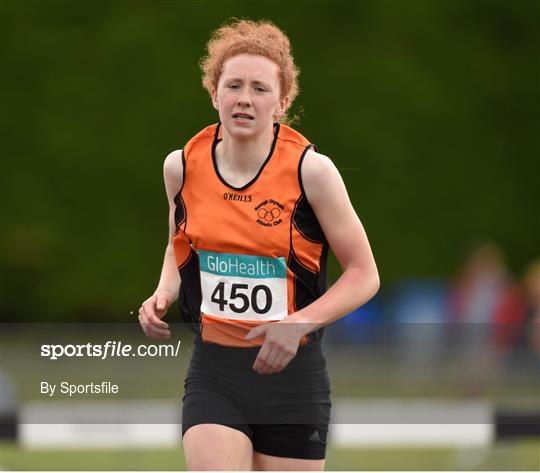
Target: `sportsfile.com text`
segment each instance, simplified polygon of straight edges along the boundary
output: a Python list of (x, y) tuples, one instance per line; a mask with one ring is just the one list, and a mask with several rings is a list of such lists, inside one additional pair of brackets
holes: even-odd
[(93, 357), (103, 360), (107, 358), (118, 357), (176, 357), (179, 353), (181, 342), (180, 340), (175, 344), (161, 344), (139, 345), (135, 346), (119, 341), (108, 341), (103, 344), (94, 344), (89, 342), (85, 344), (69, 344), (65, 345), (57, 344), (45, 344), (41, 345), (41, 356), (53, 360), (57, 360), (63, 357)]

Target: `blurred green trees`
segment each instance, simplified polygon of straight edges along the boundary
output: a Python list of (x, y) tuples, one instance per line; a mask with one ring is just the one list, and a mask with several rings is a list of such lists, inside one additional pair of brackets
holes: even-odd
[[(538, 255), (539, 234), (538, 101), (538, 3), (533, 1), (410, 0), (254, 2), (136, 1), (10, 1), (0, 3), (2, 135), (2, 193), (4, 204), (0, 232), (2, 320), (128, 320), (157, 284), (167, 235), (167, 205), (162, 182), (162, 161), (169, 152), (182, 146), (196, 131), (218, 119), (201, 85), (198, 64), (210, 32), (230, 16), (271, 19), (289, 34), (301, 72), (301, 93), (295, 105), (305, 110), (298, 128), (340, 167), (354, 205), (368, 232), (384, 284), (409, 276), (451, 276), (471, 239), (488, 238), (498, 242), (507, 253), (512, 268), (519, 272), (529, 259)], [(334, 264), (331, 279), (340, 273)]]

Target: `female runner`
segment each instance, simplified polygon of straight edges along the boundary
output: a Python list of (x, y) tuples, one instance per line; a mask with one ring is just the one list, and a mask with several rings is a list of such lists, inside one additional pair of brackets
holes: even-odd
[[(169, 325), (162, 320), (168, 308), (178, 298), (183, 321), (189, 322), (195, 332), (194, 349), (186, 380), (182, 419), (183, 445), (189, 470), (323, 470), (330, 413), (330, 388), (321, 346), (323, 327), (368, 301), (379, 289), (378, 273), (366, 234), (349, 200), (342, 178), (329, 158), (315, 151), (314, 145), (286, 124), (286, 113), (297, 94), (297, 70), (292, 58), (288, 37), (272, 23), (236, 20), (216, 30), (208, 44), (208, 54), (202, 62), (203, 81), (221, 121), (200, 131), (183, 148), (168, 155), (163, 166), (169, 205), (170, 234), (157, 291), (140, 306), (139, 320), (147, 336), (159, 339), (170, 337)], [(330, 247), (344, 270), (337, 282), (326, 292), (326, 255)]]

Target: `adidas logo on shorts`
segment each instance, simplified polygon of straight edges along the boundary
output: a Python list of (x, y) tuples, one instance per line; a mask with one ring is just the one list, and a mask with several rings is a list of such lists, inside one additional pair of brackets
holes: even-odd
[(315, 430), (309, 438), (308, 440), (311, 441), (321, 441), (321, 440), (319, 436), (318, 430)]

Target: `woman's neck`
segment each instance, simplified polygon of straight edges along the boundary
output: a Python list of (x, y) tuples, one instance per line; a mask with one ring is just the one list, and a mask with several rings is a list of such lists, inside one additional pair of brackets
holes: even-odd
[(274, 137), (274, 129), (272, 125), (264, 132), (250, 139), (240, 140), (231, 137), (225, 128), (222, 129), (223, 139), (216, 148), (216, 157), (220, 172), (238, 175), (238, 177), (247, 177), (258, 172), (261, 166), (268, 156)]

